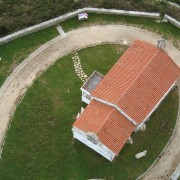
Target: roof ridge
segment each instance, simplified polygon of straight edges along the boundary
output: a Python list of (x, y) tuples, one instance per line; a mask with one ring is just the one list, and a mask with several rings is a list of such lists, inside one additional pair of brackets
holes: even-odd
[[(116, 110), (113, 106), (112, 109), (108, 116), (107, 116), (105, 120), (102, 124), (98, 129), (96, 132), (96, 135), (98, 133), (103, 126), (107, 121), (110, 116), (114, 110)], [(99, 102), (101, 103), (107, 106), (110, 106), (105, 104), (104, 104), (105, 103)], [(95, 101), (97, 101), (96, 99)]]
[[(118, 103), (120, 100), (127, 92), (132, 86), (140, 76), (145, 70), (155, 57), (160, 51), (160, 50), (158, 47), (156, 52), (149, 61), (140, 72), (139, 74), (133, 81), (129, 86), (127, 89), (127, 91), (125, 92), (119, 97), (117, 102), (116, 103), (117, 107), (119, 107), (121, 109), (118, 105)], [(128, 114), (127, 115), (130, 117)], [(135, 122), (137, 123), (136, 120)]]

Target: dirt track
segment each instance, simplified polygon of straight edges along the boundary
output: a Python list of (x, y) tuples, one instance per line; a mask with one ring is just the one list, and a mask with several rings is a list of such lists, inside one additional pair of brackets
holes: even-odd
[[(140, 39), (147, 42), (154, 44), (161, 38), (156, 35), (144, 30), (137, 28), (127, 26), (117, 25), (110, 25), (106, 26), (101, 26), (89, 27), (76, 30), (67, 33), (65, 37), (60, 36), (50, 41), (37, 50), (33, 53), (19, 65), (9, 77), (1, 88), (0, 91), (0, 146), (2, 145), (10, 119), (14, 112), (16, 105), (27, 89), (40, 74), (44, 71), (58, 59), (67, 54), (78, 49), (84, 48), (93, 45), (104, 43), (117, 43), (122, 44), (127, 42), (129, 45), (136, 39)], [(177, 127), (175, 134), (170, 145), (166, 149), (163, 155), (158, 162), (152, 169), (150, 173), (147, 174), (145, 179), (157, 179), (162, 176), (167, 180), (168, 175), (172, 172), (180, 160), (180, 141), (177, 139), (180, 138), (180, 120), (178, 120)], [(167, 42), (165, 50), (174, 61), (180, 66), (180, 52)]]

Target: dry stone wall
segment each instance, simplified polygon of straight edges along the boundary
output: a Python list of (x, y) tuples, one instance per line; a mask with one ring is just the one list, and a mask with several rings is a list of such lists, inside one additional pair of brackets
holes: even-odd
[[(75, 11), (58, 17), (44, 22), (19, 31), (9, 35), (2, 38), (0, 38), (0, 45), (4, 44), (8, 42), (26, 35), (44, 29), (48, 27), (50, 27), (59, 23), (66, 20), (76, 16), (80, 13), (87, 12), (92, 12), (101, 14), (105, 14), (124, 15), (140, 17), (144, 17), (155, 18), (157, 19), (160, 18), (160, 13), (152, 13), (135, 11), (131, 11), (121, 10), (112, 9), (94, 8), (82, 8), (84, 9), (79, 9)], [(179, 22), (175, 19), (167, 15), (165, 15), (164, 19), (168, 20), (171, 23), (179, 28), (180, 26), (180, 22)]]
[(59, 23), (75, 16), (79, 13), (84, 12), (84, 9), (80, 9), (80, 10), (75, 11), (58, 17), (44, 22), (24, 29), (9, 35), (2, 38), (0, 38), (0, 45), (3, 44), (4, 44), (8, 42), (18, 38), (34, 32), (36, 32), (40, 30), (45, 29), (45, 28), (50, 27)]
[(172, 24), (179, 28), (180, 28), (180, 22), (166, 14), (165, 13), (164, 19), (165, 19), (171, 23)]
[(50, 27), (59, 23), (66, 20), (76, 16), (80, 13), (87, 12), (92, 12), (104, 14), (109, 14), (124, 15), (137, 16), (144, 17), (159, 18), (161, 14), (157, 13), (151, 13), (134, 11), (130, 11), (120, 10), (111, 9), (93, 8), (82, 8), (84, 9), (79, 9), (73, 12), (69, 13), (66, 14), (50, 20), (44, 22), (19, 31), (9, 35), (2, 38), (0, 38), (0, 45), (4, 44), (8, 42), (26, 35), (44, 29), (48, 27)]

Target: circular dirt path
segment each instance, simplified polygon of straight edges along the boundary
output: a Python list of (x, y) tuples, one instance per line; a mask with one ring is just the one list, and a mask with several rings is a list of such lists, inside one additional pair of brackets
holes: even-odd
[[(38, 49), (22, 62), (14, 71), (8, 78), (3, 85), (0, 90), (0, 146), (2, 147), (3, 142), (9, 122), (13, 114), (17, 104), (25, 93), (28, 87), (32, 85), (33, 81), (41, 74), (51, 65), (57, 60), (67, 54), (73, 51), (93, 45), (104, 43), (111, 43), (124, 44), (130, 45), (135, 39), (139, 39), (156, 45), (158, 40), (162, 38), (150, 32), (138, 28), (120, 25), (107, 25), (105, 26), (96, 26), (79, 29), (68, 32), (65, 37), (59, 36), (52, 40), (47, 43)], [(150, 173), (146, 174), (146, 179), (157, 179), (162, 176), (167, 179), (167, 174), (169, 175), (174, 169), (179, 161), (178, 156), (180, 159), (180, 143), (178, 138), (180, 137), (180, 121), (178, 120), (177, 124), (177, 128), (174, 136), (170, 144), (166, 149), (163, 155), (160, 159), (158, 163), (152, 168)], [(180, 52), (169, 43), (167, 41), (166, 45), (165, 50), (174, 61), (180, 66)]]

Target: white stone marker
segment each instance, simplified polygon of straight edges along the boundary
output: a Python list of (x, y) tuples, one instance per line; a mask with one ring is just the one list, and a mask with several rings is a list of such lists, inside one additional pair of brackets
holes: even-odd
[(85, 108), (81, 107), (81, 113), (85, 110), (83, 109)]
[(143, 150), (145, 151), (139, 153), (135, 155), (136, 159), (139, 159), (145, 156), (146, 156), (147, 152), (147, 150)]

